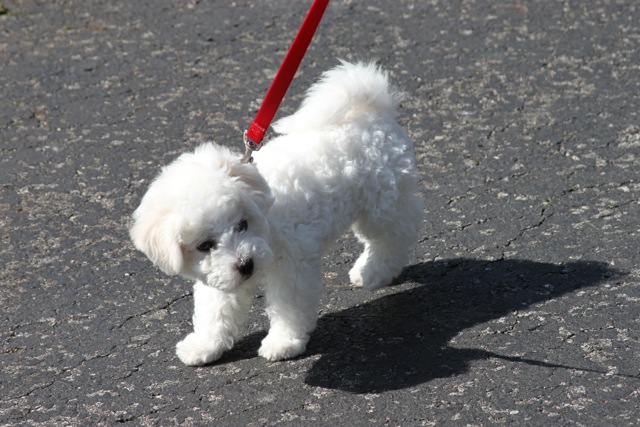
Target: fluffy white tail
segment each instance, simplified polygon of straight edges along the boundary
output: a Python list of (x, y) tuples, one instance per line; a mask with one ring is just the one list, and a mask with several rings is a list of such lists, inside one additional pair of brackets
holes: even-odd
[(281, 119), (272, 125), (275, 131), (281, 134), (288, 134), (298, 131), (304, 131), (342, 124), (347, 121), (352, 121), (365, 114), (372, 114), (393, 117), (397, 115), (397, 107), (402, 97), (401, 93), (397, 91), (390, 85), (387, 73), (372, 63), (350, 63), (342, 61), (340, 65), (324, 73), (319, 81), (310, 88), (300, 108), (292, 115)]

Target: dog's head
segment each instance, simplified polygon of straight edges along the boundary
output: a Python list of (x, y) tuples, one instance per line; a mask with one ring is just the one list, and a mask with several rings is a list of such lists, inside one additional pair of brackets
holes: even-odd
[(231, 291), (247, 281), (271, 263), (273, 256), (269, 244), (269, 232), (266, 214), (273, 202), (269, 187), (254, 165), (241, 163), (239, 156), (226, 148), (212, 144), (204, 144), (191, 153), (184, 154), (162, 170), (158, 177), (154, 180), (134, 213), (130, 236), (136, 247), (148, 256), (151, 261), (169, 275), (180, 274), (221, 290)]

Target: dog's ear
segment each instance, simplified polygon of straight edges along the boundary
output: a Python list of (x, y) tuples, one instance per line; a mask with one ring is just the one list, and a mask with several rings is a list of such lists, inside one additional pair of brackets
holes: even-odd
[(238, 162), (234, 162), (230, 167), (228, 172), (230, 176), (243, 185), (246, 192), (256, 204), (262, 213), (266, 213), (273, 203), (274, 199), (271, 193), (270, 187), (254, 165)]
[(183, 263), (183, 256), (179, 240), (179, 234), (176, 227), (166, 213), (163, 215), (140, 206), (133, 214), (133, 222), (130, 228), (130, 236), (136, 248), (142, 252), (157, 266), (165, 273), (169, 275), (176, 275), (181, 271)]

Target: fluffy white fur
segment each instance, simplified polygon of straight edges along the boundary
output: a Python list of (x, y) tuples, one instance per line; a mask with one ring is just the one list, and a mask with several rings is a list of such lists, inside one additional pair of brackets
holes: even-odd
[(205, 144), (183, 155), (166, 167), (153, 182), (134, 214), (130, 234), (134, 244), (167, 274), (178, 274), (195, 280), (193, 332), (177, 345), (177, 355), (186, 365), (202, 365), (217, 360), (239, 337), (257, 285), (264, 285), (270, 329), (259, 350), (259, 354), (270, 361), (292, 358), (304, 352), (311, 333), (316, 326), (318, 306), (322, 288), (322, 256), (335, 239), (350, 227), (365, 247), (349, 274), (352, 285), (375, 289), (388, 284), (399, 274), (405, 263), (422, 217), (422, 204), (417, 195), (417, 177), (413, 144), (395, 120), (400, 96), (389, 84), (387, 75), (372, 64), (342, 64), (326, 73), (310, 90), (297, 113), (277, 121), (273, 128), (280, 134), (254, 155), (254, 164), (241, 164), (239, 155), (222, 146)]

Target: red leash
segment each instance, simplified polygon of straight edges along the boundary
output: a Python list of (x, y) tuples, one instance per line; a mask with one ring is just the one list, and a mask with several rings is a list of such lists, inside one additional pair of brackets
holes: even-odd
[(314, 0), (272, 83), (263, 101), (255, 118), (244, 135), (246, 151), (242, 161), (251, 162), (251, 152), (261, 149), (263, 138), (298, 68), (330, 0)]

